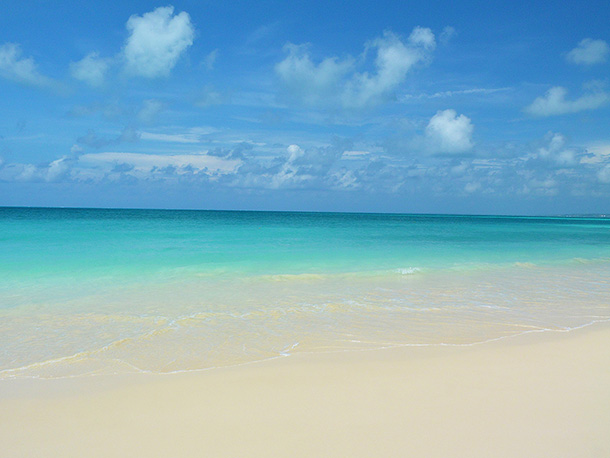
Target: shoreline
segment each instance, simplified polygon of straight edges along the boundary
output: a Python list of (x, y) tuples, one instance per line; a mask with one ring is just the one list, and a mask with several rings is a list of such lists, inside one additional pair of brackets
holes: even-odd
[(141, 374), (38, 380), (11, 379), (0, 381), (0, 444), (8, 456), (311, 456), (607, 456), (610, 452), (610, 389), (610, 322), (600, 322), (573, 330), (530, 332), (471, 345), (404, 346), (372, 350), (298, 354), (243, 365), (165, 375)]
[[(404, 348), (447, 347), (469, 347), (487, 344), (508, 339), (519, 338), (524, 335), (533, 334), (558, 333), (568, 333), (605, 323), (610, 327), (610, 318), (602, 318), (580, 325), (555, 329), (551, 328), (538, 328), (489, 338), (484, 340), (467, 343), (418, 343), (390, 344), (367, 348), (298, 351), (294, 354), (287, 350), (275, 356), (228, 365), (186, 369), (164, 372), (157, 372), (140, 369), (134, 366), (135, 371), (131, 372), (105, 373), (87, 373), (74, 375), (56, 376), (16, 376), (0, 377), (0, 384), (4, 381), (34, 380), (47, 381), (75, 379), (104, 378), (147, 377), (162, 377), (191, 374), (205, 373), (209, 371), (220, 370), (265, 363), (295, 356), (304, 357), (308, 355), (372, 352)], [(80, 353), (55, 359), (39, 362), (26, 366), (8, 369), (0, 370), (0, 375), (5, 372), (16, 372), (33, 367), (49, 365), (78, 357)], [(300, 343), (296, 342), (290, 349), (297, 347)], [(0, 400), (3, 395), (0, 391)]]

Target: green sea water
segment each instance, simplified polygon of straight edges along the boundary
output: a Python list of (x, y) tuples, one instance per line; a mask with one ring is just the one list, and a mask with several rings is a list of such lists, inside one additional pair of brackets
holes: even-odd
[(166, 373), (245, 363), (305, 351), (336, 351), (401, 345), (468, 344), (534, 330), (567, 329), (610, 318), (610, 220), (601, 218), (554, 218), (375, 214), (69, 209), (0, 208), (0, 377), (57, 377), (128, 372)]

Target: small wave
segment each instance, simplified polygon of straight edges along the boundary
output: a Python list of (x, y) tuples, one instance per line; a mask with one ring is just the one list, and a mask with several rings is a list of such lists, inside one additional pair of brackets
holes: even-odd
[(417, 273), (421, 271), (421, 269), (416, 267), (409, 267), (405, 268), (399, 268), (394, 271), (402, 275), (409, 275)]
[(528, 268), (535, 268), (536, 266), (537, 265), (531, 262), (515, 262), (514, 265), (515, 267)]
[(262, 275), (255, 277), (259, 280), (263, 280), (280, 282), (297, 281), (305, 281), (303, 282), (321, 280), (329, 276), (327, 275), (315, 273), (301, 273), (299, 274), (282, 274), (266, 275)]

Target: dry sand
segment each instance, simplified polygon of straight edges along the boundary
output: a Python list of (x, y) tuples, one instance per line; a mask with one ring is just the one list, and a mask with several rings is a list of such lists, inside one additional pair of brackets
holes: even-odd
[(534, 333), (468, 347), (412, 347), (360, 352), (299, 355), (255, 364), (193, 373), (164, 376), (95, 377), (58, 380), (12, 380), (0, 382), (0, 457), (271, 457), (438, 457), (610, 457), (610, 324), (602, 323), (574, 331)]

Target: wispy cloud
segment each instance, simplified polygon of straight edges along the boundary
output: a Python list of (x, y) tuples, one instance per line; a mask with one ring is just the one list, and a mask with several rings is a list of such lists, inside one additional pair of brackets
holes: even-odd
[[(284, 47), (289, 56), (275, 66), (275, 70), (285, 90), (290, 97), (308, 105), (329, 106), (333, 105), (345, 108), (360, 108), (379, 104), (388, 100), (393, 96), (395, 91), (404, 81), (408, 72), (417, 64), (428, 63), (436, 46), (434, 34), (429, 28), (416, 27), (406, 40), (387, 30), (381, 37), (367, 43), (362, 59), (329, 57), (317, 64), (312, 60), (308, 45), (299, 45), (289, 44)], [(363, 64), (367, 53), (373, 49), (375, 53), (375, 73), (361, 72), (356, 71), (359, 66)]]
[(566, 99), (567, 91), (564, 87), (557, 86), (548, 90), (544, 96), (536, 98), (532, 104), (525, 108), (526, 112), (532, 115), (541, 117), (559, 115), (589, 110), (597, 109), (610, 102), (610, 95), (608, 92), (599, 90), (585, 94), (578, 98), (573, 100)]
[(149, 172), (169, 167), (173, 167), (179, 172), (181, 170), (188, 171), (193, 169), (207, 173), (220, 174), (231, 173), (240, 164), (240, 160), (226, 159), (208, 155), (204, 153), (198, 154), (162, 155), (118, 152), (102, 152), (82, 155), (79, 159), (79, 163), (83, 166), (98, 167), (104, 170), (111, 170), (118, 164), (126, 164), (130, 166), (132, 170), (142, 172)]
[(195, 104), (200, 107), (207, 107), (222, 104), (229, 100), (229, 96), (216, 89), (210, 85), (206, 85), (201, 92)]
[(33, 58), (29, 57), (23, 57), (21, 48), (18, 44), (12, 43), (6, 43), (0, 46), (0, 76), (7, 79), (26, 85), (41, 87), (52, 87), (58, 84), (52, 79), (43, 75), (38, 71), (37, 66)]
[(208, 135), (216, 132), (216, 129), (209, 127), (196, 127), (185, 130), (185, 132), (174, 133), (150, 132), (144, 131), (140, 132), (140, 137), (142, 140), (151, 141), (173, 143), (178, 143), (191, 144), (200, 143), (202, 136)]
[(205, 68), (209, 71), (213, 70), (219, 54), (219, 49), (215, 49), (209, 53), (205, 58), (202, 63)]
[(112, 137), (99, 137), (93, 129), (89, 130), (87, 134), (78, 138), (77, 143), (78, 146), (86, 146), (98, 149), (104, 147), (111, 145), (115, 145), (127, 142), (137, 142), (140, 138), (140, 134), (137, 130), (130, 126), (126, 126), (118, 136)]
[(143, 101), (142, 106), (138, 112), (137, 115), (138, 120), (145, 123), (152, 122), (164, 108), (164, 103), (157, 99), (147, 99)]
[(606, 184), (610, 184), (610, 165), (606, 165), (598, 171), (597, 176), (598, 180), (602, 183)]
[(401, 102), (414, 99), (427, 99), (446, 98), (463, 95), (479, 94), (484, 95), (508, 91), (513, 88), (507, 87), (503, 87), (501, 88), (475, 88), (460, 90), (455, 90), (443, 91), (430, 94), (425, 93), (415, 94), (405, 94), (400, 97)]
[(576, 48), (572, 49), (566, 56), (567, 61), (574, 64), (583, 65), (592, 65), (606, 62), (610, 53), (610, 46), (603, 40), (598, 39), (596, 40), (587, 38), (580, 41)]
[(165, 134), (161, 133), (141, 132), (141, 138), (142, 140), (162, 142), (177, 143), (199, 143), (199, 136), (186, 134)]
[(79, 61), (70, 63), (70, 71), (73, 77), (86, 83), (93, 87), (98, 87), (103, 85), (106, 73), (110, 65), (110, 59), (100, 58), (98, 52), (92, 52)]

